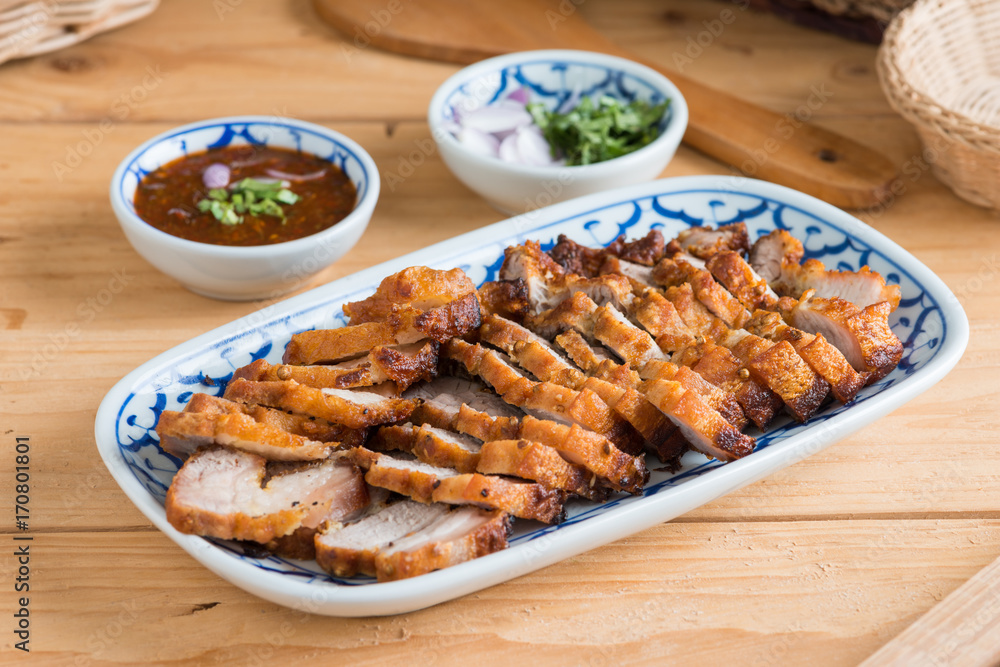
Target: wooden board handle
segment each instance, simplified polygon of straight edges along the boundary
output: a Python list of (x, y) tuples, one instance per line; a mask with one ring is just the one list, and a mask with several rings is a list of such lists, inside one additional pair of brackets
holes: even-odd
[(952, 667), (990, 667), (1000, 664), (1000, 559), (997, 559), (935, 606), (915, 623), (864, 662), (861, 667), (911, 667), (917, 665), (938, 665)]
[(680, 89), (689, 106), (689, 126), (684, 139), (686, 143), (750, 176), (789, 186), (843, 208), (871, 208), (886, 201), (897, 174), (895, 166), (881, 154), (852, 140), (807, 122), (809, 116), (824, 105), (832, 93), (822, 85), (814, 86), (800, 108), (802, 115), (776, 113), (717, 90), (649, 62), (643, 63), (662, 73)]

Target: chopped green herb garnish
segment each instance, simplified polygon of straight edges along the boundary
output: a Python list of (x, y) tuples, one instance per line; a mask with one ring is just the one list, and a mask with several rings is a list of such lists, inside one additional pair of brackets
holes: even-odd
[(530, 103), (526, 107), (552, 148), (554, 157), (560, 154), (565, 157), (567, 165), (584, 165), (609, 160), (632, 152), (649, 144), (660, 135), (659, 125), (669, 105), (669, 100), (656, 105), (637, 100), (624, 104), (611, 96), (603, 95), (596, 102), (590, 97), (584, 97), (575, 108), (566, 113), (549, 111), (540, 103)]
[(285, 214), (281, 204), (290, 205), (297, 203), (300, 197), (287, 188), (287, 182), (268, 182), (245, 178), (226, 189), (213, 189), (208, 192), (208, 198), (200, 200), (197, 204), (199, 211), (210, 212), (221, 224), (232, 225), (241, 224), (246, 213), (256, 216), (266, 215), (279, 218), (284, 222)]

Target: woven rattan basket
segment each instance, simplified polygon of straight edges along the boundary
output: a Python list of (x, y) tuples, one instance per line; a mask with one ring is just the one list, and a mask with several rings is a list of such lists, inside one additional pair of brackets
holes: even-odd
[(925, 148), (922, 159), (931, 165), (936, 176), (963, 198), (980, 206), (1000, 209), (1000, 0), (918, 0), (913, 6), (899, 14), (887, 30), (878, 58), (878, 71), (882, 86), (893, 108), (916, 127)]
[(912, 4), (913, 0), (809, 0), (809, 3), (819, 9), (836, 16), (842, 16), (854, 18), (871, 18), (887, 24), (901, 10)]
[(0, 0), (0, 63), (8, 60), (36, 55), (70, 46), (101, 32), (113, 29), (146, 16), (156, 8), (159, 0)]

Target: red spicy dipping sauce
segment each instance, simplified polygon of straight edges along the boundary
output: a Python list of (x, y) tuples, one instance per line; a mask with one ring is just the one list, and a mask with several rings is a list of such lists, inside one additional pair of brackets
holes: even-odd
[(148, 174), (138, 185), (135, 196), (135, 208), (139, 217), (152, 226), (174, 236), (203, 243), (234, 246), (252, 246), (274, 244), (302, 238), (329, 228), (347, 216), (354, 208), (357, 194), (355, 186), (342, 171), (328, 160), (287, 149), (247, 145), (213, 149), (179, 158)]

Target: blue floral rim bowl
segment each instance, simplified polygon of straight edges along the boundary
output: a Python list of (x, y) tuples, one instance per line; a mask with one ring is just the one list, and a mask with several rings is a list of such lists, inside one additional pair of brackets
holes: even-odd
[[(206, 296), (228, 300), (248, 300), (278, 297), (304, 284), (320, 271), (339, 259), (355, 245), (367, 227), (379, 195), (380, 177), (373, 159), (360, 145), (340, 133), (312, 123), (280, 117), (256, 116), (239, 116), (204, 120), (175, 128), (150, 139), (131, 152), (119, 165), (112, 178), (110, 193), (112, 208), (128, 240), (139, 254), (161, 271), (176, 279), (193, 292)], [(343, 171), (357, 189), (356, 206), (343, 220), (320, 232), (300, 239), (271, 245), (236, 247), (196, 242), (173, 236), (148, 224), (135, 213), (134, 197), (138, 185), (147, 174), (178, 158), (210, 149), (239, 145), (267, 146), (295, 150), (327, 159)]]
[[(439, 87), (429, 106), (428, 121), (443, 160), (460, 181), (504, 212), (520, 213), (599, 191), (649, 181), (658, 177), (675, 154), (687, 127), (688, 109), (684, 97), (668, 79), (650, 68), (626, 59), (599, 53), (571, 50), (539, 50), (514, 53), (486, 60), (460, 70)], [(639, 99), (653, 105), (669, 99), (670, 105), (661, 122), (659, 136), (648, 145), (632, 153), (603, 162), (576, 166), (531, 166), (511, 163), (473, 151), (457, 139), (451, 131), (462, 114), (499, 101), (521, 88), (526, 89), (531, 101), (544, 104), (550, 110), (565, 108), (575, 99), (607, 95), (626, 103)]]

